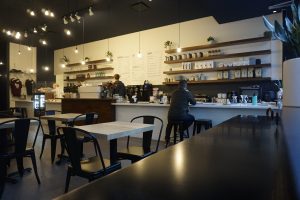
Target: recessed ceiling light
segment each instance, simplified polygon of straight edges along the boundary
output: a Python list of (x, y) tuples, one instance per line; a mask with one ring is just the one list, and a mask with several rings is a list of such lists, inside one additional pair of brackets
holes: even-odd
[(15, 37), (16, 39), (20, 39), (21, 37), (21, 36), (20, 32), (16, 32)]
[(69, 29), (65, 29), (64, 31), (66, 35), (70, 36), (71, 35), (71, 31)]
[(33, 10), (29, 9), (26, 10), (29, 15), (31, 16), (35, 16), (35, 12)]
[(6, 34), (9, 36), (12, 34), (11, 31), (7, 30), (9, 31), (6, 31)]
[(273, 13), (277, 13), (276, 9), (275, 11), (274, 9)]

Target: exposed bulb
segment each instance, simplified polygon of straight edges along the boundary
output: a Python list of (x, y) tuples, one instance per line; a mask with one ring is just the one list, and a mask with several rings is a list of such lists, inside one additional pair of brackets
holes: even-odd
[(34, 69), (30, 69), (30, 71), (29, 69), (30, 73), (34, 73)]
[(21, 51), (19, 49), (18, 54), (19, 55), (21, 55)]
[(77, 46), (74, 51), (75, 54), (78, 54), (79, 50), (78, 52)]
[(28, 51), (31, 51), (32, 49), (29, 45), (27, 48)]
[(81, 65), (85, 65), (86, 64), (85, 60), (82, 60), (81, 63)]
[(47, 66), (45, 66), (44, 69), (45, 71), (49, 71), (49, 67)]
[(63, 62), (61, 65), (62, 68), (65, 68), (66, 66), (65, 62), (64, 64)]
[(106, 57), (106, 61), (109, 62), (110, 61), (110, 57)]
[(179, 47), (176, 49), (177, 53), (179, 53), (183, 50)]
[(142, 58), (142, 53), (140, 51), (137, 55), (138, 58)]

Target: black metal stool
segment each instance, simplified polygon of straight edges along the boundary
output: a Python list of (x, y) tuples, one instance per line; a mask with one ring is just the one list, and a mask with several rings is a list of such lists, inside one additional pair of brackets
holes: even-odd
[(205, 129), (206, 130), (210, 128), (212, 128), (212, 120), (208, 119), (196, 119), (194, 122), (193, 131), (193, 135), (195, 135), (196, 131), (197, 128), (197, 134), (201, 132), (201, 129), (203, 125)]
[(175, 145), (177, 141), (177, 130), (179, 127), (179, 131), (180, 141), (183, 141), (184, 138), (189, 138), (189, 132), (187, 128), (186, 131), (186, 135), (184, 134), (184, 130), (185, 131), (183, 126), (184, 122), (185, 121), (169, 121), (168, 124), (170, 123), (171, 127), (172, 130), (172, 127), (174, 131), (173, 134), (174, 132), (173, 140)]

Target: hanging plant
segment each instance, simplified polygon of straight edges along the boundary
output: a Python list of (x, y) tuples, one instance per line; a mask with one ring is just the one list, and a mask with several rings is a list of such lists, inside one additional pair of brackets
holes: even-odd
[(107, 51), (106, 53), (106, 57), (112, 58), (113, 57), (113, 53), (111, 51)]
[(173, 45), (172, 41), (169, 41), (169, 40), (165, 42), (164, 45), (165, 48), (171, 48), (172, 44)]
[(64, 55), (61, 59), (61, 62), (67, 64), (69, 63), (69, 59)]

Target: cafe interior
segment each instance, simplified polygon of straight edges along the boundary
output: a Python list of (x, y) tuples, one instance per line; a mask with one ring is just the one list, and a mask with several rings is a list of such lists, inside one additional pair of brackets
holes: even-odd
[(226, 0), (39, 0), (1, 0), (0, 7), (0, 199), (55, 199), (59, 200), (94, 199), (108, 200), (161, 199), (192, 199), (289, 200), (300, 199), (300, 122), (300, 114), (300, 0)]

